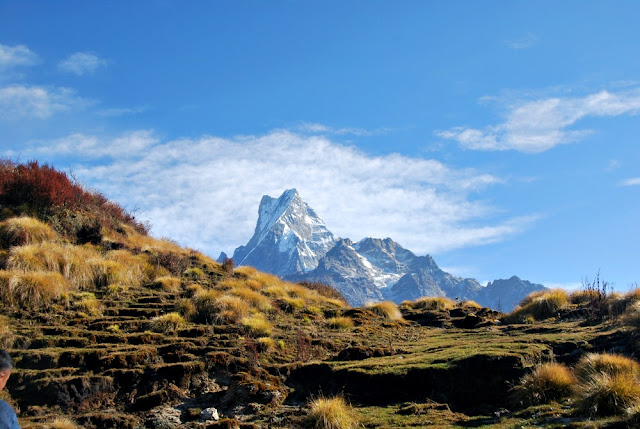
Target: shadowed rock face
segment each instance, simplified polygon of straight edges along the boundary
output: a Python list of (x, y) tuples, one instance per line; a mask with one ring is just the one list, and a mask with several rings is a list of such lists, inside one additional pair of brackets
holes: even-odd
[(263, 196), (259, 210), (259, 216), (254, 235), (246, 245), (236, 248), (233, 258), (237, 265), (249, 265), (292, 281), (319, 281), (333, 286), (343, 294), (351, 305), (360, 306), (373, 301), (391, 300), (397, 303), (407, 300), (414, 300), (426, 296), (444, 296), (452, 299), (475, 300), (484, 306), (509, 311), (528, 294), (544, 287), (515, 278), (505, 281), (499, 280), (483, 288), (476, 279), (457, 277), (440, 269), (431, 256), (417, 256), (391, 239), (366, 238), (356, 243), (348, 239), (340, 239), (330, 232), (313, 209), (306, 204), (294, 188), (285, 192), (278, 198)]

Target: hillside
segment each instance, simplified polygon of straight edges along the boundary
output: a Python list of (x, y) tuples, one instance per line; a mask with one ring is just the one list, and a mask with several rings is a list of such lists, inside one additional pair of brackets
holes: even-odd
[[(634, 427), (640, 418), (640, 371), (634, 361), (612, 376), (599, 366), (590, 373), (580, 372), (588, 352), (613, 352), (633, 358), (638, 352), (639, 291), (623, 295), (610, 294), (600, 282), (570, 296), (558, 291), (533, 293), (511, 314), (505, 315), (469, 301), (455, 302), (445, 298), (429, 298), (395, 304), (388, 301), (364, 308), (351, 308), (337, 291), (320, 283), (291, 283), (249, 267), (234, 267), (232, 260), (219, 263), (200, 252), (148, 236), (147, 229), (117, 205), (69, 180), (65, 174), (36, 163), (20, 165), (7, 161), (0, 166), (0, 251), (0, 345), (10, 351), (17, 367), (1, 396), (18, 409), (22, 428), (123, 428), (316, 427), (337, 428), (358, 427)], [(585, 389), (551, 395), (549, 386), (528, 382), (548, 362), (564, 364), (583, 379), (577, 386), (627, 379), (626, 390), (600, 394)], [(317, 401), (324, 398), (345, 397), (348, 403), (341, 418), (323, 420), (338, 407), (318, 412)]]

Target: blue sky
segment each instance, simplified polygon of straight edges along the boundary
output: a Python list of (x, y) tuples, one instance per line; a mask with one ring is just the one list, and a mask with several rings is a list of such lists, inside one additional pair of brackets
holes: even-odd
[(152, 223), (154, 232), (215, 256), (247, 242), (254, 230), (261, 195), (277, 196), (294, 186), (336, 234), (358, 240), (366, 236), (391, 237), (417, 254), (431, 253), (439, 264), (455, 274), (485, 281), (516, 275), (538, 283), (575, 287), (598, 271), (620, 291), (639, 281), (640, 232), (637, 221), (640, 204), (640, 100), (639, 3), (631, 1), (602, 2), (588, 1), (540, 2), (486, 1), (287, 1), (137, 1), (90, 2), (0, 1), (0, 154), (25, 161), (35, 159), (74, 173), (84, 184), (100, 191)]

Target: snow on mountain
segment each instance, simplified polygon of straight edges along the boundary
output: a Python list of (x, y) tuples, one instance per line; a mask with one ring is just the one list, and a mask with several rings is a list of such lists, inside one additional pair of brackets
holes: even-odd
[(318, 265), (318, 260), (328, 252), (339, 239), (327, 229), (323, 221), (318, 216), (300, 197), (296, 189), (286, 190), (278, 199), (266, 195), (262, 198), (259, 208), (259, 217), (254, 234), (246, 246), (239, 246), (234, 253), (233, 258), (237, 265), (251, 265), (261, 270), (284, 276), (307, 272), (314, 269)]
[(250, 265), (288, 280), (297, 281), (308, 280), (324, 282), (338, 289), (352, 305), (357, 306), (386, 299), (399, 303), (405, 300), (413, 300), (426, 296), (442, 296), (462, 300), (475, 300), (483, 305), (508, 311), (529, 293), (545, 287), (512, 277), (508, 280), (497, 280), (486, 287), (481, 286), (476, 279), (458, 277), (441, 270), (430, 255), (417, 256), (391, 239), (366, 238), (356, 243), (348, 239), (340, 239), (330, 232), (320, 217), (301, 198), (295, 188), (285, 191), (278, 199), (265, 195), (260, 203), (258, 220), (254, 234), (247, 244), (236, 249), (233, 258), (237, 265)]

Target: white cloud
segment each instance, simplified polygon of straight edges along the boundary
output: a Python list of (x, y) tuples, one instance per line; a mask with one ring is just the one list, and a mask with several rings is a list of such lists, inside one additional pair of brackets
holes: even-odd
[(533, 46), (538, 43), (539, 38), (535, 35), (529, 32), (526, 36), (519, 38), (511, 40), (505, 41), (505, 44), (510, 48), (517, 50), (525, 49)]
[(19, 45), (11, 46), (0, 44), (0, 69), (7, 69), (19, 66), (27, 66), (36, 64), (38, 61), (38, 56), (25, 45)]
[(128, 115), (132, 115), (144, 112), (150, 109), (148, 106), (136, 106), (138, 107), (122, 108), (107, 108), (99, 110), (97, 114), (104, 117), (116, 117)]
[(58, 64), (59, 71), (73, 73), (79, 76), (83, 75), (86, 73), (92, 73), (102, 66), (106, 66), (107, 62), (106, 60), (101, 58), (94, 54), (86, 52), (76, 52), (65, 59)]
[(11, 85), (4, 87), (0, 87), (0, 119), (7, 119), (11, 120), (23, 118), (34, 118), (45, 119), (50, 117), (56, 113), (66, 111), (76, 106), (83, 106), (89, 104), (89, 100), (84, 99), (77, 96), (73, 89), (62, 87), (51, 87), (16, 85)]
[(70, 165), (79, 179), (128, 207), (143, 207), (142, 217), (150, 219), (156, 235), (167, 236), (216, 256), (220, 249), (231, 253), (235, 247), (247, 242), (254, 231), (260, 199), (265, 194), (277, 197), (286, 189), (295, 187), (337, 235), (357, 240), (366, 236), (391, 237), (417, 253), (433, 252), (500, 241), (510, 237), (528, 226), (534, 219), (525, 218), (489, 221), (498, 213), (494, 207), (472, 198), (473, 193), (500, 182), (496, 177), (470, 169), (455, 169), (433, 160), (396, 155), (371, 156), (354, 148), (337, 144), (325, 137), (307, 136), (280, 130), (261, 136), (244, 136), (231, 139), (207, 136), (196, 139), (161, 141), (149, 131), (136, 131), (112, 140), (77, 134), (51, 142), (37, 142), (22, 151), (23, 156), (37, 157), (46, 155), (50, 160), (61, 154), (66, 166)]
[(379, 128), (372, 130), (354, 127), (346, 127), (336, 128), (317, 123), (303, 122), (294, 129), (301, 133), (332, 135), (342, 135), (365, 136), (369, 136), (383, 134), (387, 133), (390, 130), (386, 128)]
[(512, 104), (508, 107), (504, 122), (481, 129), (462, 127), (456, 127), (435, 133), (440, 137), (456, 141), (466, 148), (474, 150), (516, 150), (528, 153), (536, 153), (545, 151), (558, 145), (574, 142), (586, 136), (591, 131), (569, 129), (573, 124), (586, 117), (618, 116), (623, 114), (634, 115), (640, 111), (640, 89), (636, 89), (616, 93), (602, 91), (579, 98), (557, 97)]
[(633, 178), (629, 178), (620, 182), (620, 186), (640, 186), (640, 177), (637, 177)]

